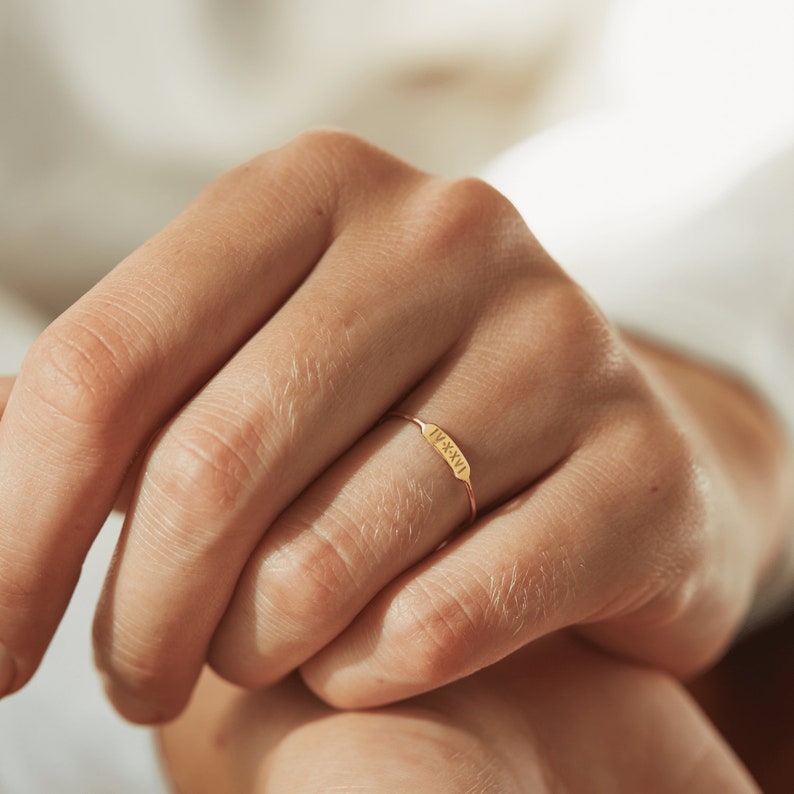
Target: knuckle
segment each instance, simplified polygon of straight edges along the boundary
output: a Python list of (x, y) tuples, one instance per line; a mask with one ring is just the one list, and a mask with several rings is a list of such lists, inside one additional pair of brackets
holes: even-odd
[[(703, 525), (707, 511), (706, 490), (703, 474), (691, 445), (681, 430), (665, 413), (662, 407), (651, 402), (641, 404), (625, 418), (618, 453), (630, 469), (627, 483), (633, 491), (631, 495), (646, 513), (665, 516), (672, 524), (687, 532)], [(667, 542), (679, 547), (682, 537), (666, 537)]]
[(551, 278), (544, 288), (536, 291), (536, 311), (548, 329), (554, 329), (544, 337), (545, 359), (554, 379), (562, 384), (566, 390), (574, 388), (576, 394), (593, 402), (599, 402), (620, 383), (620, 388), (631, 372), (627, 357), (620, 346), (615, 332), (584, 292), (566, 277)]
[[(231, 196), (235, 207), (239, 206), (240, 198), (250, 194), (254, 206), (291, 215), (304, 210), (307, 200), (317, 215), (335, 216), (341, 199), (348, 191), (351, 181), (357, 182), (370, 172), (382, 172), (382, 165), (395, 160), (372, 144), (351, 133), (331, 128), (319, 128), (302, 132), (279, 148), (263, 152), (254, 158), (227, 171), (206, 188), (203, 195), (210, 200), (228, 202)], [(261, 211), (254, 211), (259, 223)]]
[(239, 586), (233, 608), (229, 610), (213, 644), (212, 665), (228, 680), (243, 686), (260, 686), (272, 679), (273, 669), (282, 672), (285, 664), (298, 665), (325, 642), (341, 631), (374, 593), (373, 586), (388, 559), (415, 560), (414, 546), (421, 541), (417, 525), (423, 525), (431, 503), (423, 486), (384, 489), (381, 484), (368, 483), (355, 492), (362, 498), (329, 504), (327, 491), (305, 495), (297, 504), (284, 513), (268, 533), (267, 544), (247, 569)]
[(534, 284), (538, 277), (551, 274), (559, 276), (559, 269), (540, 246), (513, 205), (499, 192), (482, 180), (472, 177), (451, 180), (429, 177), (424, 179), (403, 207), (401, 241), (409, 270), (412, 262), (423, 268), (421, 278), (429, 285), (439, 285), (448, 296), (458, 285), (457, 298), (463, 307), (483, 307), (496, 298), (499, 305), (504, 304), (505, 295), (512, 299), (512, 291), (525, 282)]
[(711, 530), (714, 524), (712, 516), (712, 503), (708, 493), (709, 489), (704, 472), (687, 450), (680, 453), (678, 465), (668, 467), (662, 474), (669, 482), (664, 491), (666, 498), (660, 505), (668, 506), (669, 514), (665, 521), (663, 555), (670, 580), (678, 594), (675, 605), (677, 614), (682, 614), (686, 606), (698, 592), (702, 592), (702, 578), (709, 567), (713, 549)]
[(369, 146), (363, 138), (345, 130), (333, 127), (318, 127), (306, 130), (296, 135), (288, 145), (304, 153), (308, 151), (319, 151), (325, 154), (332, 151), (350, 147)]
[(472, 660), (472, 639), (480, 627), (483, 615), (482, 607), (470, 591), (457, 589), (454, 595), (448, 587), (415, 582), (406, 588), (397, 601), (397, 608), (390, 617), (389, 626), (393, 646), (402, 657), (401, 667), (413, 680), (424, 687), (434, 687), (458, 677), (461, 672), (462, 660)]
[(335, 128), (316, 128), (302, 132), (287, 145), (288, 150), (295, 152), (301, 158), (309, 158), (320, 163), (331, 166), (340, 164), (358, 169), (383, 159), (392, 158), (383, 151), (363, 138), (347, 131)]
[(607, 487), (601, 488), (601, 502), (613, 516), (620, 516), (619, 523), (625, 530), (614, 534), (613, 543), (619, 543), (639, 561), (636, 573), (644, 578), (637, 588), (655, 603), (654, 612), (662, 622), (674, 619), (685, 611), (699, 587), (699, 580), (707, 566), (710, 550), (711, 508), (706, 477), (683, 433), (660, 407), (644, 403), (640, 408), (625, 413), (611, 430), (602, 472), (608, 479)]
[(444, 207), (450, 212), (453, 220), (460, 218), (464, 222), (470, 220), (473, 213), (475, 217), (497, 224), (507, 217), (513, 218), (518, 214), (513, 206), (505, 196), (480, 178), (467, 176), (450, 180), (444, 182), (441, 192)]
[(228, 511), (239, 510), (252, 495), (255, 489), (257, 460), (253, 432), (234, 425), (231, 420), (215, 420), (205, 422), (191, 421), (190, 426), (175, 426), (165, 431), (155, 446), (147, 466), (148, 481), (156, 486), (157, 490), (171, 505), (201, 516), (224, 514)]
[(250, 565), (238, 586), (233, 608), (228, 610), (213, 640), (210, 657), (213, 668), (228, 681), (248, 688), (263, 686), (288, 669), (301, 663), (323, 642), (328, 640), (344, 623), (347, 616), (346, 604), (357, 589), (353, 565), (349, 563), (333, 541), (321, 537), (308, 528), (297, 540), (278, 548), (259, 563)]
[[(283, 630), (295, 634), (305, 632), (307, 626), (324, 622), (328, 612), (335, 612), (345, 598), (357, 589), (356, 566), (343, 551), (341, 544), (322, 535), (307, 526), (297, 539), (270, 555), (266, 563), (267, 586), (259, 589), (258, 594), (260, 609), (268, 613), (271, 624), (281, 622)], [(271, 615), (276, 612), (277, 622)]]
[(382, 193), (384, 187), (391, 185), (397, 180), (419, 173), (416, 169), (363, 138), (347, 131), (333, 128), (318, 128), (303, 132), (287, 144), (282, 151), (291, 168), (305, 175), (309, 174), (313, 182), (322, 181), (328, 194), (337, 198), (343, 208), (348, 203), (371, 202), (374, 193)]
[[(360, 137), (343, 130), (322, 128), (303, 132), (278, 149), (267, 151), (220, 176), (203, 193), (206, 200), (228, 204), (231, 196), (233, 208), (238, 208), (242, 197), (249, 205), (258, 229), (265, 221), (265, 227), (272, 227), (273, 214), (288, 221), (301, 217), (305, 220), (301, 233), (314, 229), (326, 238), (324, 245), (328, 246), (364, 201), (370, 207), (374, 199), (407, 175), (417, 173), (415, 169)], [(224, 213), (223, 220), (226, 227), (234, 220)], [(250, 230), (257, 239), (259, 233)]]
[[(525, 394), (534, 392), (543, 397), (537, 402), (540, 411), (547, 407), (543, 433), (556, 447), (559, 439), (570, 439), (569, 443), (580, 442), (598, 432), (613, 415), (613, 410), (623, 411), (625, 405), (637, 402), (640, 395), (641, 381), (614, 330), (581, 290), (564, 275), (556, 274), (550, 277), (531, 277), (513, 285), (510, 296), (510, 306), (506, 311), (497, 303), (500, 334), (485, 337), (485, 343), (499, 352), (498, 359), (505, 381), (521, 384), (512, 395), (519, 406), (525, 406)], [(506, 316), (510, 318), (509, 333), (500, 331)], [(561, 412), (560, 405), (569, 409)]]
[(498, 248), (504, 258), (505, 247), (517, 229), (521, 230), (523, 240), (529, 233), (519, 214), (505, 197), (485, 182), (475, 177), (467, 177), (451, 180), (436, 179), (431, 182), (420, 210), (425, 217), (429, 233), (429, 241), (433, 248), (441, 253), (460, 250), (461, 244), (469, 245), (473, 235), (477, 235), (481, 251), (484, 243), (487, 252), (489, 244), (494, 251)]
[(670, 430), (664, 422), (660, 422), (653, 407), (642, 402), (624, 408), (602, 431), (604, 435), (604, 448), (601, 456), (604, 466), (602, 472), (612, 486), (604, 490), (604, 496), (617, 504), (624, 503), (644, 515), (653, 515), (661, 505), (674, 506), (670, 499), (675, 497), (676, 482), (681, 461), (671, 459), (676, 442), (670, 438)]
[(28, 395), (32, 395), (57, 418), (67, 420), (84, 428), (111, 429), (119, 406), (118, 395), (124, 388), (126, 377), (120, 353), (109, 344), (101, 332), (87, 322), (64, 319), (44, 332), (34, 345), (23, 363), (20, 379)]

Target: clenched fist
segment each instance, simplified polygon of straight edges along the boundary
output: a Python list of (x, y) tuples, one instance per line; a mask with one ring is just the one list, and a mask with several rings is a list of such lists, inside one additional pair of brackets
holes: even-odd
[[(229, 681), (258, 688), (299, 667), (310, 688), (334, 706), (375, 706), (430, 690), (485, 667), (541, 636), (572, 625), (607, 649), (680, 672), (693, 671), (718, 655), (742, 619), (779, 536), (777, 507), (756, 486), (736, 487), (745, 475), (734, 445), (721, 444), (719, 416), (702, 408), (698, 395), (720, 380), (620, 335), (544, 251), (505, 198), (478, 180), (445, 180), (422, 173), (346, 133), (319, 130), (223, 175), (165, 229), (123, 262), (44, 332), (24, 362), (0, 424), (0, 644), (0, 690), (16, 691), (32, 676), (62, 616), (89, 546), (115, 503), (126, 506), (126, 521), (95, 620), (96, 655), (114, 705), (130, 720), (163, 721), (181, 712), (206, 661)], [(416, 425), (391, 411), (437, 426), (450, 445), (446, 462)], [(471, 488), (455, 476), (453, 454), (465, 460)], [(759, 458), (749, 443), (744, 460)]]

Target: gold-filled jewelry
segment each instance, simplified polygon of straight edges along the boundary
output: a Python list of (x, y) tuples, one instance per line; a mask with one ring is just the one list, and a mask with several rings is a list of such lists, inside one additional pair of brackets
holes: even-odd
[(476, 498), (471, 483), (471, 469), (469, 464), (456, 442), (441, 428), (436, 424), (425, 422), (412, 415), (397, 411), (391, 411), (384, 418), (394, 417), (406, 420), (418, 426), (423, 437), (438, 454), (444, 459), (456, 478), (464, 484), (470, 504), (470, 516), (468, 525), (474, 522), (477, 512)]

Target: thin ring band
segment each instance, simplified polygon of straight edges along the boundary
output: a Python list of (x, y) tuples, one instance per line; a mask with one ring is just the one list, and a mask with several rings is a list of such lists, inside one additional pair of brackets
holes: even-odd
[(412, 415), (397, 411), (390, 411), (384, 418), (394, 417), (406, 420), (418, 426), (423, 437), (430, 445), (446, 462), (456, 478), (463, 483), (466, 488), (470, 506), (470, 516), (466, 526), (471, 525), (475, 520), (477, 513), (476, 499), (471, 483), (471, 470), (470, 465), (454, 440), (443, 430), (437, 425), (425, 422)]

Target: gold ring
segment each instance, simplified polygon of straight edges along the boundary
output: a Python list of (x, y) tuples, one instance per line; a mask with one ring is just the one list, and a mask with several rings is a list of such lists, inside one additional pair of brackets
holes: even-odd
[(425, 422), (414, 416), (397, 411), (390, 411), (384, 418), (394, 417), (404, 419), (418, 426), (424, 438), (431, 446), (447, 463), (456, 478), (463, 483), (466, 488), (470, 506), (470, 515), (467, 526), (474, 522), (477, 512), (476, 500), (471, 483), (471, 471), (469, 463), (456, 443), (448, 434), (437, 425)]

